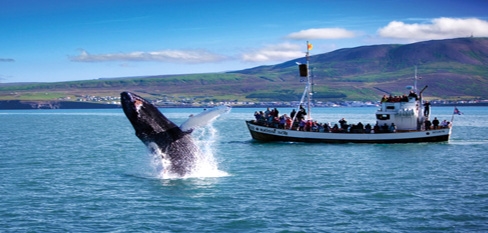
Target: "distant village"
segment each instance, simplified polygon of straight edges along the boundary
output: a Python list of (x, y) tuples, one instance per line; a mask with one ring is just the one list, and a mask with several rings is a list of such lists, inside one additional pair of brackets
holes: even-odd
[[(162, 107), (210, 107), (224, 105), (230, 105), (236, 107), (294, 107), (299, 105), (299, 101), (279, 101), (257, 102), (226, 101), (214, 101), (210, 100), (202, 101), (198, 101), (188, 98), (181, 98), (178, 100), (166, 97), (163, 99), (152, 100), (152, 102), (155, 106)], [(376, 101), (330, 101), (326, 102), (318, 101), (314, 101), (314, 107), (374, 107), (379, 106), (380, 100)], [(85, 102), (107, 104), (120, 105), (120, 97), (108, 96), (94, 96), (86, 95), (81, 97), (77, 98), (76, 102)], [(431, 104), (436, 105), (488, 105), (488, 100), (455, 101), (441, 100), (430, 100)], [(62, 98), (59, 100), (70, 101), (72, 98), (67, 97), (66, 98)]]

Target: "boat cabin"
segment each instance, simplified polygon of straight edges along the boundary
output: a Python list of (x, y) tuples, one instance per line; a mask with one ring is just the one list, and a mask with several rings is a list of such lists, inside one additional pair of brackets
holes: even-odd
[(409, 97), (408, 101), (390, 102), (382, 102), (380, 108), (376, 113), (376, 117), (378, 125), (382, 126), (386, 123), (389, 127), (392, 123), (396, 124), (397, 130), (418, 130), (418, 120), (420, 116), (420, 110), (419, 101), (413, 97)]

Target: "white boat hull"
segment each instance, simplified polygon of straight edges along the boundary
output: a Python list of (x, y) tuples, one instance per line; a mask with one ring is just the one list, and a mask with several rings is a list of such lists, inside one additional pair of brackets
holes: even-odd
[(448, 141), (451, 133), (451, 128), (447, 128), (423, 131), (414, 131), (390, 133), (348, 133), (310, 132), (275, 128), (258, 125), (253, 123), (253, 121), (247, 121), (246, 123), (253, 139), (260, 141), (269, 141), (299, 142), (322, 143), (408, 143), (431, 142), (439, 142)]

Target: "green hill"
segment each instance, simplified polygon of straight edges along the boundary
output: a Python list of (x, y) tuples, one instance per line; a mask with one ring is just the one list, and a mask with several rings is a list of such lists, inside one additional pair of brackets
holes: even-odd
[[(342, 49), (327, 53), (314, 55), (309, 58), (314, 77), (314, 99), (324, 101), (347, 100), (378, 100), (384, 93), (401, 94), (406, 86), (414, 84), (414, 66), (418, 66), (419, 87), (430, 86), (424, 95), (431, 99), (488, 99), (488, 38), (456, 38), (458, 39), (436, 40), (403, 45), (398, 44), (376, 45)], [(69, 97), (72, 101), (83, 96), (118, 96), (121, 91), (134, 91), (148, 98), (164, 100), (183, 100), (190, 99), (199, 101), (206, 100), (277, 101), (298, 101), (303, 89), (303, 83), (300, 83), (296, 62), (304, 63), (306, 58), (299, 58), (279, 64), (223, 73), (195, 74), (103, 79), (84, 81), (45, 83), (0, 84), (0, 100), (52, 100)]]
[[(419, 86), (429, 85), (427, 95), (433, 98), (446, 99), (461, 98), (465, 99), (482, 98), (488, 98), (488, 38), (461, 38), (447, 40), (428, 41), (404, 45), (377, 45), (337, 50), (329, 53), (321, 54), (310, 57), (310, 62), (314, 72), (315, 91), (319, 93), (342, 93), (350, 100), (370, 99), (380, 95), (385, 91), (389, 93), (402, 93), (405, 86), (414, 84), (414, 66), (418, 66)], [(305, 59), (301, 58), (272, 66), (266, 66), (235, 72), (236, 73), (259, 76), (277, 82), (283, 82), (297, 80), (296, 62), (304, 63)]]

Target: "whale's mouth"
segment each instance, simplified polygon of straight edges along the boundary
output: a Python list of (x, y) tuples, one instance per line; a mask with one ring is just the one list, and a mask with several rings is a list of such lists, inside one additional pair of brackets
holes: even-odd
[(121, 95), (121, 102), (123, 106), (129, 106), (133, 101), (133, 95), (132, 97), (131, 93), (127, 92), (122, 92)]
[(123, 101), (128, 102), (133, 102), (138, 101), (142, 102), (140, 97), (139, 97), (136, 95), (129, 92), (123, 92), (122, 94), (121, 92), (122, 99)]

